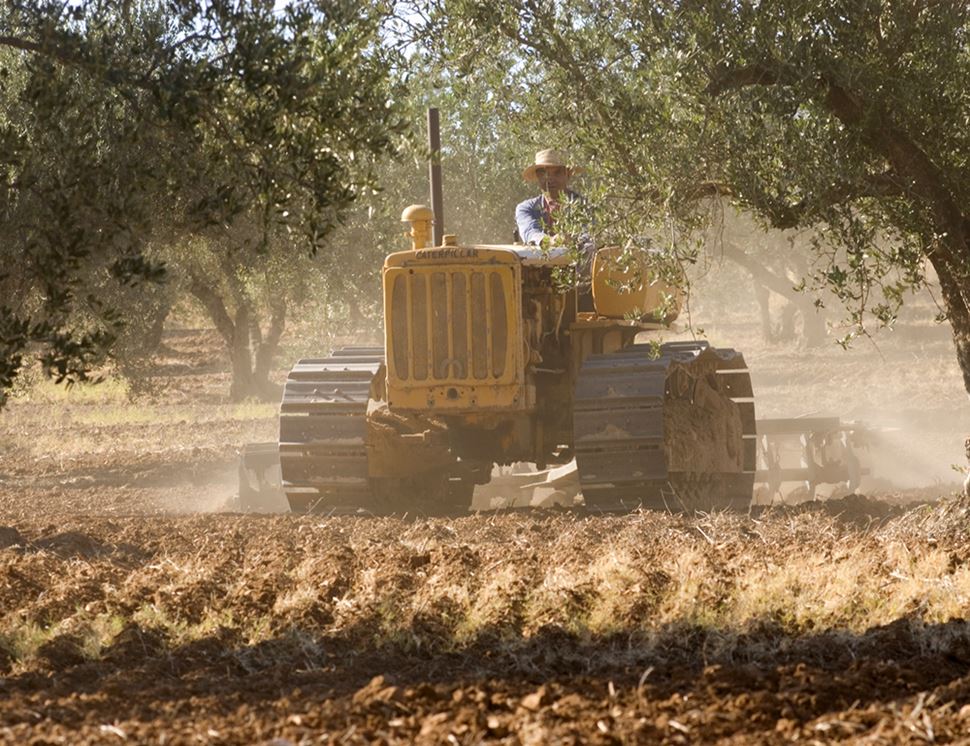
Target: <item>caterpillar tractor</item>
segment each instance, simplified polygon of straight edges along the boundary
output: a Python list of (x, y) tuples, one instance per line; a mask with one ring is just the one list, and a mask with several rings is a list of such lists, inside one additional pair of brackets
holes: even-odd
[(278, 452), (282, 490), (294, 512), (342, 511), (450, 513), (468, 510), (475, 485), (488, 483), (494, 465), (529, 461), (541, 468), (574, 460), (586, 508), (619, 512), (640, 507), (690, 510), (746, 507), (752, 498), (757, 447), (751, 381), (741, 353), (731, 349), (717, 349), (704, 342), (660, 343), (657, 338), (677, 316), (676, 290), (644, 276), (631, 290), (629, 272), (617, 268), (614, 248), (597, 251), (591, 267), (592, 311), (580, 311), (581, 297), (575, 289), (557, 289), (553, 272), (570, 262), (567, 255), (522, 245), (462, 245), (451, 235), (431, 246), (433, 211), (422, 205), (411, 205), (401, 218), (410, 225), (411, 248), (388, 255), (383, 268), (385, 346), (334, 349), (328, 357), (300, 360), (287, 376), (280, 411)]
[[(451, 513), (468, 511), (475, 486), (488, 483), (495, 465), (531, 462), (539, 469), (574, 462), (583, 502), (591, 510), (624, 511), (640, 507), (685, 510), (747, 507), (752, 498), (758, 448), (751, 381), (741, 353), (699, 341), (661, 343), (661, 336), (678, 316), (680, 300), (677, 290), (653, 279), (648, 268), (620, 267), (616, 249), (600, 249), (591, 260), (586, 293), (558, 285), (554, 277), (572, 264), (567, 253), (518, 244), (467, 245), (442, 232), (440, 164), (431, 163), (432, 208), (412, 204), (401, 217), (409, 227), (411, 247), (388, 255), (383, 266), (384, 346), (335, 348), (327, 357), (300, 360), (288, 374), (280, 407), (278, 444), (256, 444), (244, 450), (240, 476), (242, 501), (265, 488), (282, 490), (292, 512)], [(439, 152), (436, 110), (428, 113), (432, 154)]]
[(611, 250), (598, 251), (592, 265), (593, 311), (580, 312), (577, 290), (557, 291), (552, 274), (570, 259), (520, 245), (465, 246), (446, 235), (440, 245), (428, 246), (433, 212), (424, 206), (411, 206), (402, 218), (411, 224), (412, 249), (388, 255), (384, 267), (385, 347), (339, 348), (328, 357), (300, 361), (289, 374), (281, 403), (279, 453), (282, 487), (292, 510), (300, 512), (353, 508), (379, 513), (413, 511), (436, 513), (467, 510), (475, 485), (488, 482), (494, 465), (533, 461), (538, 468), (575, 461), (585, 506), (608, 511), (646, 507), (680, 509), (745, 508), (752, 498), (757, 445), (750, 378), (741, 353), (700, 342), (659, 343), (648, 338), (667, 329), (675, 313), (658, 318), (672, 289), (653, 282), (626, 293), (615, 290), (622, 279), (611, 266)]

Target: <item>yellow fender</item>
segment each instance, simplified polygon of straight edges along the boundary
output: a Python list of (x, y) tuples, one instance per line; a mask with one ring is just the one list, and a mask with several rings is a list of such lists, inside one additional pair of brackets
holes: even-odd
[(659, 279), (654, 279), (646, 261), (640, 267), (623, 270), (616, 264), (623, 251), (620, 247), (607, 247), (596, 251), (592, 266), (592, 293), (597, 314), (610, 318), (625, 319), (652, 320), (669, 323), (677, 318), (682, 308), (684, 297), (682, 290)]

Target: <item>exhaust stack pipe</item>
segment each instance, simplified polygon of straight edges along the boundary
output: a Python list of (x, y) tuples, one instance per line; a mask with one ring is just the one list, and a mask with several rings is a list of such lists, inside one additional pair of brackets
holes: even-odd
[(444, 228), (440, 136), (439, 113), (437, 108), (429, 108), (427, 116), (428, 127), (429, 165), (429, 172), (431, 195), (431, 204), (433, 215), (433, 246), (439, 246), (443, 245)]

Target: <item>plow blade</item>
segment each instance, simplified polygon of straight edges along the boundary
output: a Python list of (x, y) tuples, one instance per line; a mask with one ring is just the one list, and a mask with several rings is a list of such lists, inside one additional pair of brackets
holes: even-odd
[[(753, 498), (753, 504), (785, 503), (839, 496), (872, 487), (871, 473), (874, 455), (880, 448), (880, 432), (857, 422), (843, 422), (836, 417), (757, 419), (757, 462)], [(473, 510), (486, 510), (504, 507), (573, 507), (581, 493), (575, 460), (548, 470), (536, 471), (522, 465), (517, 469), (496, 469), (489, 485), (476, 488)], [(282, 485), (279, 442), (247, 443), (240, 454), (238, 508), (246, 512), (286, 512), (291, 509)]]
[[(881, 446), (880, 433), (884, 432), (857, 422), (843, 422), (837, 417), (761, 419), (756, 421), (757, 439), (757, 463), (753, 503), (794, 502), (809, 499), (834, 497), (872, 487), (872, 463)], [(502, 495), (520, 494), (517, 499), (506, 499), (502, 505), (523, 507), (574, 506), (581, 492), (577, 465), (574, 461), (551, 469), (516, 474), (513, 483), (508, 476), (493, 476), (492, 489), (500, 488)]]

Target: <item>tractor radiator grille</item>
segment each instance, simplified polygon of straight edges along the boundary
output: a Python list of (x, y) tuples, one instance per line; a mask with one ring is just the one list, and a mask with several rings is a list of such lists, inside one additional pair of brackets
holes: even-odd
[(390, 295), (389, 322), (390, 349), (394, 375), (399, 380), (419, 382), (452, 381), (481, 381), (503, 378), (508, 364), (510, 332), (507, 289), (511, 274), (508, 270), (418, 270), (394, 274)]

